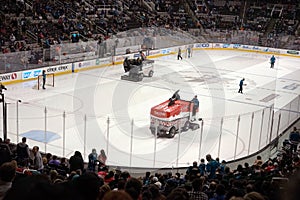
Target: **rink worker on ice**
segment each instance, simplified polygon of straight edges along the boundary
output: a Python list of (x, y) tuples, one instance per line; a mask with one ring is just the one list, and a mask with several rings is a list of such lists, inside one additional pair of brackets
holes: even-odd
[(272, 55), (271, 59), (270, 57), (270, 61), (271, 65), (270, 68), (274, 68), (274, 66), (276, 59), (274, 55)]
[(246, 86), (246, 84), (244, 84), (245, 78), (241, 79), (243, 80), (240, 80), (238, 93), (244, 94), (243, 93), (243, 86)]
[(193, 104), (192, 113), (192, 120), (195, 121), (196, 119), (195, 120), (196, 116), (196, 112), (199, 107), (199, 100), (197, 99), (197, 95), (195, 95), (193, 99), (190, 101), (195, 104)]
[(192, 57), (191, 56), (191, 47), (188, 47), (187, 50), (188, 58)]

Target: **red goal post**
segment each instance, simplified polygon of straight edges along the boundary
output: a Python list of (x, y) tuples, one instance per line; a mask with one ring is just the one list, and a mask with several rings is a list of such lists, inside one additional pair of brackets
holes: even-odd
[[(50, 73), (46, 74), (46, 81), (45, 86), (49, 86), (54, 87), (54, 79), (55, 81), (54, 77), (54, 73)], [(39, 75), (38, 77), (37, 84), (37, 88), (39, 91), (42, 87), (43, 81), (43, 75)]]

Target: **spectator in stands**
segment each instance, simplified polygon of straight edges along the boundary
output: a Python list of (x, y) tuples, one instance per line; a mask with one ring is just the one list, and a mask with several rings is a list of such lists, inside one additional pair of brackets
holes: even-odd
[(243, 197), (246, 193), (243, 187), (242, 181), (238, 180), (232, 180), (232, 184), (230, 189), (228, 191), (226, 195), (226, 198), (229, 199), (234, 196), (237, 197)]
[(62, 157), (60, 160), (60, 163), (59, 168), (63, 170), (68, 173), (69, 173), (69, 164), (66, 158)]
[(200, 176), (202, 176), (206, 175), (206, 170), (205, 159), (202, 158), (200, 161), (199, 168), (200, 172)]
[(272, 161), (270, 159), (267, 164), (267, 165), (264, 170), (266, 171), (264, 172), (272, 172), (275, 168), (275, 166), (274, 166)]
[(174, 189), (178, 187), (178, 182), (173, 178), (169, 178), (169, 176), (166, 176), (166, 180), (167, 179), (165, 184), (164, 189), (162, 192), (162, 193), (164, 196), (168, 196)]
[(98, 155), (96, 149), (92, 149), (92, 152), (89, 154), (88, 159), (89, 159), (88, 164), (88, 170), (95, 172), (95, 168), (97, 164)]
[(149, 185), (149, 188), (148, 188), (150, 192), (152, 195), (152, 199), (155, 200), (164, 200), (166, 197), (161, 194), (159, 190), (160, 190), (159, 184), (156, 183), (158, 183), (162, 184), (159, 182), (157, 182), (154, 184)]
[(208, 200), (208, 196), (203, 192), (201, 191), (202, 189), (203, 183), (201, 179), (199, 178), (195, 178), (192, 182), (192, 191), (188, 191), (189, 196), (191, 199), (198, 200)]
[(34, 146), (32, 150), (33, 154), (33, 167), (35, 170), (42, 171), (44, 167), (43, 164), (43, 162), (41, 154), (39, 151), (39, 147), (38, 146)]
[(21, 142), (17, 144), (17, 161), (18, 165), (22, 166), (23, 167), (27, 167), (28, 165), (30, 154), (28, 145), (26, 143), (26, 139), (27, 141), (26, 137), (23, 137)]
[(14, 43), (16, 40), (16, 38), (14, 34), (12, 33), (11, 32), (10, 39), (11, 44), (15, 44)]
[(295, 174), (295, 175), (291, 177), (290, 181), (286, 185), (285, 191), (281, 193), (281, 199), (284, 200), (298, 200), (299, 198), (299, 194), (300, 176), (300, 170), (298, 170)]
[(134, 178), (131, 178), (126, 182), (125, 187), (125, 192), (129, 194), (133, 200), (137, 200), (140, 198), (142, 186), (141, 180), (140, 182), (138, 179)]
[(63, 168), (68, 169), (69, 168), (69, 164), (66, 158), (62, 157), (60, 160), (60, 166)]
[(296, 152), (297, 150), (298, 145), (300, 141), (300, 135), (297, 129), (297, 127), (294, 127), (292, 132), (289, 135), (289, 140), (291, 144), (291, 150), (292, 152)]
[(243, 166), (240, 164), (239, 163), (236, 170), (234, 170), (234, 175), (236, 179), (240, 179), (243, 175)]
[(133, 200), (130, 196), (130, 195), (123, 191), (111, 191), (106, 194), (105, 195), (103, 199), (104, 200)]
[(300, 159), (297, 155), (295, 158), (294, 156), (292, 163), (292, 167), (293, 167), (295, 171), (299, 171), (300, 169)]
[(55, 170), (50, 170), (49, 175), (49, 177), (52, 183), (53, 183), (57, 180), (58, 176), (58, 172)]
[(189, 195), (185, 189), (183, 188), (176, 188), (167, 196), (166, 200), (189, 200)]
[(233, 173), (227, 165), (224, 170), (224, 174), (223, 174), (222, 178), (224, 181), (228, 181), (232, 179), (234, 177)]
[(256, 159), (253, 164), (255, 166), (261, 166), (263, 163), (261, 156), (258, 155), (256, 158)]
[(265, 200), (265, 199), (260, 193), (256, 192), (251, 192), (247, 194), (244, 196), (244, 199), (246, 200)]
[(4, 141), (5, 146), (6, 144), (8, 148), (11, 156), (13, 156), (13, 151), (15, 151), (15, 146), (13, 143), (12, 145), (9, 138), (5, 138), (7, 139)]
[(99, 164), (99, 168), (101, 166), (105, 166), (106, 164), (107, 157), (104, 150), (102, 149), (101, 148), (100, 153), (98, 157), (98, 161), (101, 162)]
[[(54, 187), (51, 183), (49, 178), (43, 175), (26, 175), (28, 176), (23, 176), (17, 179), (17, 177), (15, 180), (13, 185), (9, 191), (7, 191), (5, 198), (6, 199), (10, 200), (11, 199), (24, 199), (22, 200), (29, 199), (64, 199), (78, 199), (82, 200), (84, 199), (77, 198), (77, 194), (76, 191), (68, 191), (66, 186), (64, 189), (63, 185), (56, 185), (56, 187)], [(70, 195), (72, 196), (67, 196)]]
[(50, 166), (59, 166), (60, 165), (60, 161), (56, 155), (53, 155), (52, 158), (48, 163)]
[(219, 166), (219, 173), (222, 175), (225, 173), (226, 161), (224, 160), (223, 159)]
[(79, 151), (75, 151), (74, 155), (72, 156), (71, 157), (69, 161), (70, 167), (70, 172), (75, 171), (79, 169), (82, 171), (83, 171), (84, 167), (84, 163), (81, 153)]
[(213, 194), (213, 197), (209, 200), (225, 200), (226, 195), (225, 197), (226, 192), (225, 187), (225, 186), (221, 184), (218, 184), (216, 187), (215, 194)]
[(191, 166), (187, 169), (186, 173), (191, 181), (198, 176), (200, 176), (200, 171), (198, 165), (196, 161), (194, 161), (192, 166)]
[(2, 138), (0, 138), (0, 167), (3, 163), (8, 162), (10, 162), (12, 158), (12, 154), (8, 145), (2, 141)]
[(0, 168), (0, 200), (2, 200), (4, 197), (7, 191), (11, 188), (12, 184), (12, 182), (16, 174), (16, 170), (17, 164), (15, 161), (10, 161), (12, 162), (7, 162), (1, 165)]
[(207, 195), (209, 199), (213, 198), (214, 195), (216, 191), (217, 186), (217, 182), (214, 180), (213, 180), (209, 182), (208, 188), (204, 191)]
[(109, 185), (107, 184), (105, 184), (101, 186), (99, 190), (98, 200), (99, 199), (103, 199), (103, 198), (107, 193), (111, 191), (111, 189)]
[(213, 159), (212, 158), (210, 154), (207, 154), (206, 157), (206, 159), (208, 163), (206, 165), (206, 171), (208, 175), (208, 178), (211, 179), (215, 178), (216, 174), (216, 171), (218, 167), (218, 163)]
[(143, 177), (143, 185), (149, 185), (150, 183), (150, 177), (151, 173), (147, 171), (145, 175), (145, 177)]
[(95, 200), (98, 198), (99, 194), (100, 187), (104, 185), (103, 180), (96, 175), (96, 174), (91, 172), (87, 172), (72, 181), (72, 183), (74, 186), (74, 188), (73, 189), (78, 192), (78, 195), (84, 199), (91, 200)]
[(47, 153), (45, 156), (46, 160), (47, 158), (47, 164), (51, 159), (52, 161), (52, 154), (51, 153)]

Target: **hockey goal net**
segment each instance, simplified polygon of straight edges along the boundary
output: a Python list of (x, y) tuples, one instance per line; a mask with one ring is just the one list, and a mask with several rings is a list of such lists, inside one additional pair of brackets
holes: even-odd
[[(54, 87), (54, 73), (49, 73), (47, 74), (46, 75), (46, 79), (45, 86), (49, 86)], [(42, 89), (43, 85), (43, 76), (41, 75), (39, 75), (37, 80), (36, 87), (38, 90)]]

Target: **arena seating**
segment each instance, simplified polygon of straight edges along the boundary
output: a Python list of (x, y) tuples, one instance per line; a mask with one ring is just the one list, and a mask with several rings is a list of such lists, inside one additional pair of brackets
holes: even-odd
[[(4, 2), (0, 9), (0, 40), (1, 54), (9, 54), (13, 58), (14, 52), (34, 50), (34, 54), (29, 62), (38, 63), (40, 59), (39, 52), (50, 47), (55, 44), (95, 40), (101, 42), (116, 33), (134, 28), (155, 26), (172, 29), (179, 28), (190, 32), (203, 28), (201, 35), (207, 36), (207, 41), (242, 41), (249, 44), (255, 44), (278, 47), (278, 38), (286, 38), (286, 44), (295, 49), (300, 49), (299, 26), (300, 14), (299, 1), (295, 0), (284, 1), (266, 0), (243, 1), (231, 0), (210, 1), (206, 0), (185, 1), (179, 0), (81, 0), (12, 0)], [(263, 199), (267, 200), (292, 199), (292, 195), (297, 195), (297, 189), (294, 185), (298, 186), (300, 178), (299, 171), (300, 166), (299, 151), (292, 151), (287, 140), (283, 145), (283, 148), (279, 150), (276, 157), (262, 161), (258, 158), (255, 163), (242, 163), (235, 169), (231, 169), (218, 159), (211, 159), (187, 168), (186, 173), (154, 173), (146, 172), (144, 177), (131, 177), (129, 172), (97, 163), (96, 172), (89, 171), (85, 163), (84, 169), (76, 168), (70, 172), (70, 161), (73, 166), (81, 162), (80, 151), (75, 157), (76, 162), (72, 159), (60, 158), (59, 164), (53, 164), (53, 154), (42, 154), (43, 160), (43, 170), (38, 170), (34, 167), (35, 161), (32, 156), (28, 165), (24, 167), (17, 163), (16, 145), (0, 139), (0, 199), (99, 199), (109, 199), (108, 195), (120, 195), (122, 199), (137, 199), (136, 194), (144, 199), (192, 199), (189, 195), (194, 192), (193, 184), (200, 180), (199, 193), (204, 197), (200, 199)], [(114, 194), (110, 190), (126, 191)], [(199, 20), (199, 25), (194, 21)]]

